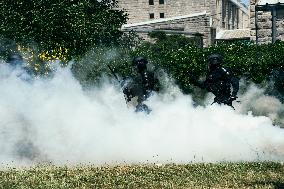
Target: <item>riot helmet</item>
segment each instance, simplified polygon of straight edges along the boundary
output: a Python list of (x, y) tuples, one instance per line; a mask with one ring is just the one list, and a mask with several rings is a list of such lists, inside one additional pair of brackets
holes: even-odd
[(222, 62), (222, 56), (218, 54), (213, 54), (208, 57), (209, 65), (208, 65), (210, 70), (214, 69), (220, 66)]
[(146, 68), (147, 70), (147, 66), (146, 65), (148, 62), (146, 58), (142, 56), (137, 56), (139, 57), (136, 57), (133, 59), (132, 66), (135, 66), (137, 68), (138, 72), (141, 72), (145, 70)]
[(10, 54), (7, 58), (7, 63), (8, 63), (12, 66), (16, 66), (24, 64), (23, 63), (23, 57), (19, 54)]

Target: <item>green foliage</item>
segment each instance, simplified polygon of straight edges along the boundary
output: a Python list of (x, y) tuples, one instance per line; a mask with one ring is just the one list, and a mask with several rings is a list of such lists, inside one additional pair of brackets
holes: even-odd
[(115, 78), (115, 77), (110, 70), (108, 66), (110, 66), (113, 71), (116, 75), (122, 79), (128, 76), (133, 74), (131, 64), (131, 54), (134, 48), (140, 44), (142, 39), (134, 32), (130, 32), (128, 33), (124, 33), (119, 40), (119, 45), (107, 46), (98, 46), (93, 48), (89, 51), (82, 57), (75, 62), (72, 67), (72, 71), (77, 79), (85, 86), (90, 86), (98, 83), (102, 76), (108, 76), (111, 78)]
[(96, 45), (104, 44), (106, 46), (116, 44), (123, 33), (119, 29), (122, 24), (126, 23), (127, 15), (122, 11), (114, 8), (117, 6), (116, 0), (37, 0), (0, 0), (0, 37), (12, 40), (21, 46), (25, 46), (31, 42), (35, 42), (40, 52), (61, 48), (68, 49), (67, 55), (69, 59), (74, 56), (81, 56)]
[(217, 45), (206, 48), (199, 48), (198, 46), (194, 45), (188, 41), (183, 40), (183, 36), (178, 37), (174, 36), (172, 37), (178, 41), (176, 42), (170, 38), (157, 40), (156, 43), (144, 43), (136, 49), (133, 55), (143, 55), (149, 58), (151, 62), (162, 68), (175, 79), (177, 83), (184, 92), (189, 93), (193, 91), (193, 83), (200, 78), (202, 78), (206, 75), (207, 69), (208, 56), (213, 53), (218, 53), (222, 55), (224, 59), (223, 66), (230, 69), (236, 76), (245, 78), (256, 83), (260, 83), (267, 79), (272, 70), (284, 64), (284, 42), (278, 41), (273, 44), (264, 44), (258, 46), (252, 43), (246, 42), (238, 42), (230, 44), (226, 43), (220, 43)]
[(188, 74), (193, 73), (196, 75), (204, 72), (206, 68), (205, 63), (203, 52), (201, 50), (196, 44), (194, 39), (185, 37), (181, 35), (170, 35), (165, 38), (157, 40), (154, 44), (145, 42), (134, 51), (133, 56), (142, 55), (146, 56), (153, 63), (158, 67), (162, 68), (175, 79), (181, 88), (186, 92), (191, 92)]
[(156, 39), (156, 42), (160, 44), (159, 46), (161, 46), (165, 48), (175, 49), (179, 49), (189, 45), (198, 46), (202, 46), (201, 43), (201, 36), (195, 35), (197, 36), (187, 37), (186, 36), (179, 34), (166, 34), (165, 31), (161, 31), (157, 30), (158, 31), (153, 31), (148, 34), (150, 38)]
[(97, 47), (88, 52), (85, 56), (75, 62), (72, 67), (72, 71), (75, 77), (80, 81), (83, 86), (91, 86), (98, 83), (100, 79), (104, 76), (108, 76), (111, 78), (115, 79), (115, 77), (112, 73), (108, 66), (115, 72), (116, 76), (119, 77), (127, 76), (131, 74), (131, 68), (129, 65), (130, 58), (129, 55), (129, 49), (122, 48), (116, 47)]
[(166, 36), (167, 37), (165, 32), (161, 31), (151, 31), (153, 32), (149, 32), (148, 36), (151, 38), (155, 38), (160, 41), (164, 40), (165, 38), (166, 40)]

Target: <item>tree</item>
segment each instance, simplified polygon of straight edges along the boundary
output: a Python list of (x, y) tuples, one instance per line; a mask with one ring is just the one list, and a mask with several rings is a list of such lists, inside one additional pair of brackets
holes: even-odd
[(32, 42), (36, 44), (40, 52), (49, 51), (56, 49), (65, 49), (65, 53), (68, 58), (82, 56), (91, 48), (96, 45), (109, 45), (116, 44), (123, 33), (119, 29), (122, 24), (126, 23), (127, 16), (123, 11), (116, 9), (117, 5), (116, 0), (15, 0), (0, 0), (0, 36), (5, 39), (13, 40), (18, 44), (24, 46)]

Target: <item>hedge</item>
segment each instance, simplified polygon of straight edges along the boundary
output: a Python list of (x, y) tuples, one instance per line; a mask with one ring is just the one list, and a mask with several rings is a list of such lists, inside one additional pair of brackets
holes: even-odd
[(158, 67), (162, 68), (171, 76), (175, 79), (177, 83), (184, 92), (191, 92), (192, 85), (194, 82), (194, 78), (200, 78), (205, 76), (207, 71), (208, 56), (213, 53), (218, 53), (223, 56), (223, 66), (230, 69), (238, 78), (243, 77), (255, 83), (262, 83), (268, 79), (273, 69), (278, 68), (284, 64), (284, 42), (278, 41), (273, 44), (272, 43), (268, 44), (257, 45), (251, 42), (247, 42), (223, 43), (205, 48), (201, 48), (191, 43), (184, 45), (184, 41), (186, 37), (176, 36), (171, 36), (170, 41), (176, 40), (175, 44), (180, 43), (177, 41), (182, 41), (180, 46), (172, 45), (172, 43), (165, 43), (164, 41), (158, 40), (154, 43), (150, 43), (146, 42), (141, 45), (132, 52), (132, 56), (144, 55), (154, 64)]

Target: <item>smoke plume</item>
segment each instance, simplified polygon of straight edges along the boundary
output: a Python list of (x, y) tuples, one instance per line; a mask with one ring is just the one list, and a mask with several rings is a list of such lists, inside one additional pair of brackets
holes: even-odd
[[(83, 89), (79, 82), (74, 78), (69, 68), (59, 68), (52, 78), (46, 79), (41, 78), (27, 79), (22, 70), (10, 68), (3, 62), (0, 66), (0, 158), (0, 166), (31, 165), (42, 163), (51, 163), (57, 165), (96, 164), (94, 165), (128, 163), (174, 163), (238, 161), (284, 161), (284, 130), (272, 122), (282, 110), (283, 104), (273, 98), (262, 96), (260, 89), (252, 87), (240, 96), (240, 103), (235, 103), (236, 111), (227, 106), (219, 105), (195, 106), (190, 95), (183, 95), (176, 86), (170, 85), (165, 93), (152, 95), (146, 103), (152, 110), (151, 114), (135, 113), (132, 105), (126, 105), (124, 97), (120, 87), (114, 81), (107, 79), (95, 88)], [(256, 110), (260, 111), (259, 114), (253, 114)], [(213, 99), (209, 97), (208, 104)]]

